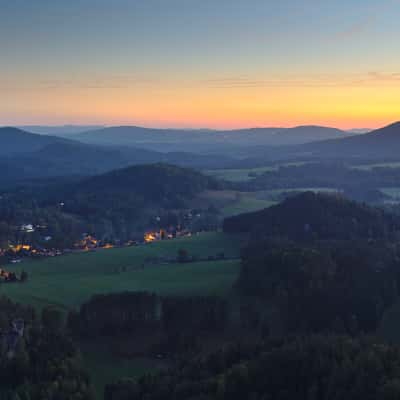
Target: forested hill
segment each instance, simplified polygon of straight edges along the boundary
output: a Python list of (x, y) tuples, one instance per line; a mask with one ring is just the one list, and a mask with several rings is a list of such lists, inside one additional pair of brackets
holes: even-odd
[(303, 150), (311, 153), (320, 157), (330, 157), (334, 156), (335, 158), (352, 157), (376, 159), (389, 158), (397, 158), (400, 144), (400, 122), (396, 122), (385, 127), (370, 132), (363, 135), (358, 135), (346, 138), (342, 140), (329, 140), (317, 143), (311, 143), (301, 146)]
[(43, 136), (35, 134), (19, 129), (11, 127), (0, 127), (0, 156), (6, 156), (31, 152), (37, 151), (48, 145), (58, 143), (73, 143), (73, 142), (63, 138), (51, 136)]
[(108, 173), (96, 176), (83, 181), (73, 189), (76, 195), (107, 196), (110, 192), (114, 196), (130, 194), (135, 194), (147, 201), (162, 202), (167, 200), (180, 199), (187, 199), (202, 191), (209, 189), (214, 189), (218, 187), (218, 183), (212, 178), (194, 170), (175, 166), (168, 164), (158, 163), (149, 165), (139, 165), (112, 171)]
[(282, 236), (293, 240), (324, 239), (381, 238), (387, 238), (400, 229), (400, 220), (396, 216), (388, 215), (378, 209), (350, 201), (339, 195), (331, 195), (319, 193), (306, 192), (287, 199), (278, 205), (256, 212), (243, 214), (224, 220), (224, 232), (251, 232), (254, 238), (262, 239), (271, 236)]
[(142, 236), (145, 230), (155, 227), (167, 227), (180, 225), (190, 206), (190, 200), (198, 194), (209, 189), (218, 189), (220, 184), (212, 178), (190, 169), (182, 168), (166, 164), (153, 164), (133, 166), (82, 180), (70, 179), (55, 183), (27, 186), (7, 192), (0, 203), (0, 212), (7, 227), (0, 239), (13, 241), (18, 240), (8, 232), (14, 232), (16, 226), (28, 222), (36, 225), (45, 223), (48, 227), (48, 233), (56, 241), (58, 247), (65, 248), (78, 240), (83, 232), (91, 232), (100, 238), (108, 238), (122, 241)]
[(87, 144), (77, 141), (60, 137), (35, 134), (15, 128), (0, 128), (0, 165), (2, 170), (7, 172), (0, 175), (0, 184), (2, 188), (16, 185), (32, 180), (76, 176), (90, 176), (133, 165), (146, 164), (161, 162), (169, 163), (186, 167), (201, 168), (217, 168), (234, 164), (234, 159), (229, 156), (193, 154), (181, 152), (168, 153), (142, 149), (134, 147), (110, 145), (106, 146)]

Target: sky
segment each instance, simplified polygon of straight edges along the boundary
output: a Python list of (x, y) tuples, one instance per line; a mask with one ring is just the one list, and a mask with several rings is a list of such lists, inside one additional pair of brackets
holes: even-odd
[(74, 124), (137, 125), (156, 127), (215, 128), (233, 128), (263, 126), (291, 126), (309, 124), (327, 125), (342, 128), (376, 128), (400, 119), (400, 0), (100, 0), (0, 0), (0, 125), (46, 124), (51, 125)]

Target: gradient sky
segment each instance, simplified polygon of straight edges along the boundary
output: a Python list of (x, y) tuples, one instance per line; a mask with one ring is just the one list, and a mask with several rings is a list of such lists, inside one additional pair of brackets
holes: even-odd
[(290, 126), (312, 123), (346, 128), (359, 127), (377, 127), (400, 119), (400, 0), (119, 0), (0, 0), (0, 125), (43, 124), (133, 124), (149, 126), (200, 127)]

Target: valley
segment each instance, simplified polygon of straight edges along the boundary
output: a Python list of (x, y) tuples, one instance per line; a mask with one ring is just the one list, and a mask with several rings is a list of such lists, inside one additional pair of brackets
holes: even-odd
[[(294, 334), (351, 333), (375, 334), (382, 340), (398, 340), (397, 258), (400, 217), (399, 186), (400, 170), (397, 159), (353, 158), (327, 158), (312, 152), (304, 156), (304, 147), (332, 148), (323, 141), (276, 146), (274, 150), (261, 146), (247, 158), (253, 142), (261, 132), (241, 131), (251, 143), (221, 159), (212, 149), (226, 152), (226, 132), (215, 134), (220, 143), (210, 144), (207, 138), (193, 136), (195, 145), (201, 144), (201, 153), (175, 153), (179, 150), (193, 150), (188, 142), (185, 149), (174, 147), (174, 141), (182, 132), (162, 132), (171, 136), (167, 147), (175, 152), (160, 152), (152, 145), (146, 150), (117, 148), (106, 143), (79, 143), (74, 132), (67, 139), (49, 136), (34, 145), (32, 154), (26, 153), (0, 159), (13, 170), (13, 163), (31, 159), (18, 173), (18, 180), (6, 173), (0, 186), (0, 231), (1, 293), (3, 297), (39, 316), (44, 324), (48, 317), (72, 341), (81, 355), (82, 368), (88, 371), (94, 397), (100, 400), (109, 394), (134, 393), (149, 373), (154, 377), (155, 388), (161, 387), (160, 376), (179, 370), (182, 361), (191, 363), (193, 353), (202, 358), (215, 357), (220, 348), (255, 343), (263, 347), (270, 339)], [(363, 140), (362, 136), (341, 137), (338, 141)], [(239, 132), (232, 132), (232, 148)], [(43, 174), (50, 164), (55, 166), (52, 172)], [(251, 355), (253, 350), (245, 350), (246, 356), (258, 361)], [(132, 150), (139, 156), (132, 165)], [(150, 397), (153, 388), (142, 388)], [(45, 157), (39, 164), (37, 154)], [(186, 379), (202, 380), (195, 375)], [(163, 136), (156, 131), (157, 142)], [(208, 142), (210, 153), (203, 150)]]
[[(204, 233), (188, 238), (168, 240), (126, 248), (103, 250), (73, 254), (27, 262), (15, 267), (9, 267), (17, 273), (22, 267), (29, 275), (29, 281), (23, 284), (3, 285), (1, 289), (3, 294), (20, 303), (32, 304), (40, 308), (47, 306), (54, 306), (65, 311), (78, 306), (95, 294), (126, 291), (140, 291), (145, 290), (162, 294), (172, 294), (223, 295), (228, 294), (238, 272), (240, 249), (243, 238), (239, 235), (228, 235), (222, 233)], [(185, 249), (189, 255), (203, 260), (180, 263), (176, 260), (179, 249)], [(222, 252), (226, 260), (217, 259)], [(208, 261), (202, 261), (208, 257), (213, 258)]]
[(0, 3), (0, 400), (400, 400), (400, 74), (399, 69), (400, 1), (215, 0), (79, 1), (21, 0)]

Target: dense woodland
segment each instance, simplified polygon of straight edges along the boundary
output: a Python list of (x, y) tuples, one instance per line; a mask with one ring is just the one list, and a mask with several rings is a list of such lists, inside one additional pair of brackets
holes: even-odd
[(398, 243), (398, 235), (400, 228), (398, 217), (385, 213), (380, 210), (356, 203), (337, 195), (316, 194), (308, 192), (288, 199), (276, 206), (259, 212), (245, 214), (225, 220), (224, 226), (225, 232), (250, 232), (251, 241), (242, 251), (242, 268), (236, 287), (244, 296), (248, 296), (256, 321), (269, 324), (271, 331), (289, 332), (337, 332), (358, 333), (375, 331), (385, 310), (393, 304), (398, 297), (400, 284), (400, 249)]
[[(52, 182), (40, 182), (7, 191), (0, 197), (0, 246), (9, 243), (23, 243), (27, 240), (31, 243), (42, 246), (61, 248), (70, 248), (86, 231), (101, 239), (125, 241), (131, 239), (142, 238), (145, 230), (152, 228), (164, 228), (182, 226), (189, 224), (185, 219), (186, 214), (190, 211), (189, 202), (195, 195), (209, 189), (221, 188), (222, 184), (196, 171), (163, 164), (136, 166), (81, 180), (73, 179), (66, 179), (60, 183)], [(215, 210), (207, 209), (198, 211), (203, 219), (196, 221), (197, 229), (210, 225), (216, 226)], [(33, 234), (25, 235), (20, 228), (22, 224), (28, 224), (43, 227)], [(51, 241), (47, 242), (42, 241), (45, 236), (51, 237)]]
[(377, 203), (381, 201), (385, 198), (381, 192), (378, 197), (377, 190), (383, 187), (397, 187), (400, 177), (400, 171), (398, 168), (382, 167), (375, 167), (368, 169), (360, 169), (351, 165), (351, 163), (334, 161), (329, 162), (313, 161), (298, 165), (282, 166), (276, 170), (258, 174), (253, 180), (236, 184), (239, 189), (252, 191), (257, 190), (305, 188), (330, 188), (337, 189), (344, 192), (346, 196), (360, 201), (373, 202)]
[(225, 219), (223, 229), (228, 233), (241, 232), (250, 232), (254, 240), (276, 236), (280, 236), (299, 241), (366, 239), (381, 239), (390, 240), (395, 239), (400, 228), (400, 219), (392, 214), (386, 213), (380, 209), (350, 201), (341, 195), (305, 192), (295, 196), (291, 196), (279, 204), (270, 208)]
[[(37, 313), (33, 308), (16, 304), (3, 297), (0, 300), (0, 398), (6, 400), (51, 400), (55, 399), (66, 400), (88, 400), (94, 398), (88, 374), (83, 370), (77, 347), (65, 333), (63, 316), (60, 311), (50, 308), (44, 308), (41, 313)], [(23, 321), (23, 330), (19, 333), (10, 329), (15, 320)]]
[[(226, 233), (247, 233), (241, 254), (241, 270), (230, 295), (225, 298), (198, 296), (162, 296), (146, 292), (129, 292), (97, 295), (68, 314), (65, 324), (58, 311), (47, 308), (40, 314), (2, 299), (2, 331), (6, 332), (13, 319), (23, 318), (26, 328), (11, 358), (3, 357), (1, 377), (5, 382), (3, 398), (12, 400), (11, 393), (17, 393), (20, 399), (91, 399), (91, 384), (81, 365), (76, 344), (94, 339), (106, 343), (122, 341), (124, 356), (138, 355), (166, 360), (169, 369), (132, 380), (109, 382), (104, 395), (106, 400), (155, 399), (293, 399), (394, 399), (400, 395), (399, 348), (374, 338), (383, 315), (399, 299), (400, 277), (400, 219), (397, 214), (348, 200), (341, 194), (318, 194), (307, 192), (288, 196), (283, 202), (268, 209), (225, 219), (223, 228)], [(127, 225), (142, 218), (168, 218), (171, 225), (181, 223), (179, 210), (186, 210), (186, 203), (201, 191), (225, 187), (212, 179), (193, 171), (165, 165), (155, 165), (121, 170), (98, 177), (39, 189), (26, 188), (2, 197), (1, 208), (5, 221), (0, 226), (3, 240), (25, 241), (25, 233), (11, 227), (27, 222), (46, 227), (46, 233), (58, 237), (74, 238), (90, 227), (107, 224), (122, 237)], [(29, 236), (39, 241), (45, 233), (37, 230)]]
[(159, 400), (163, 399), (186, 400), (252, 399), (291, 400), (295, 398), (300, 400), (369, 399), (389, 400), (398, 398), (400, 394), (399, 376), (400, 350), (368, 337), (356, 338), (345, 336), (323, 335), (290, 337), (284, 339), (268, 339), (255, 343), (245, 343), (228, 346), (206, 356), (190, 359), (169, 370), (153, 376), (145, 376), (135, 381), (124, 380), (107, 386), (105, 392), (105, 400)]
[(95, 296), (81, 306), (79, 310), (70, 312), (68, 316), (67, 329), (73, 337), (83, 340), (89, 340), (101, 338), (128, 338), (131, 345), (136, 341), (144, 343), (140, 350), (142, 354), (149, 356), (160, 354), (174, 360), (202, 349), (201, 341), (206, 336), (218, 336), (231, 325), (227, 300), (215, 297), (190, 296), (186, 297), (170, 296), (158, 296), (152, 293), (142, 292), (126, 292)]

